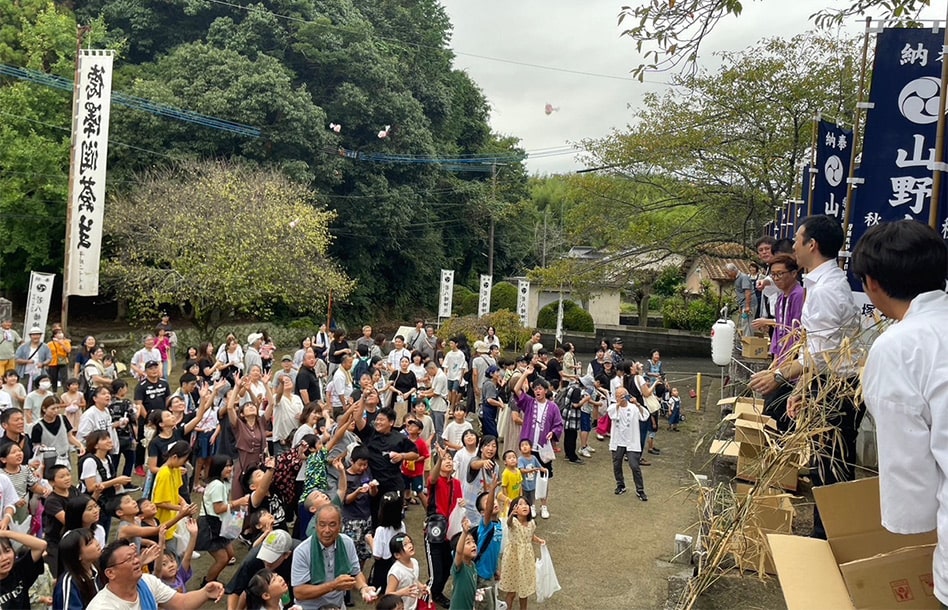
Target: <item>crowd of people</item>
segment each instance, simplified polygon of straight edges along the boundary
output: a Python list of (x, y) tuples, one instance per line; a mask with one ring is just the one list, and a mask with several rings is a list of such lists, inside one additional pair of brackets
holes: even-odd
[[(670, 429), (676, 429), (680, 405), (676, 390), (666, 388), (659, 352), (643, 364), (625, 359), (620, 338), (605, 342), (584, 369), (569, 342), (549, 352), (535, 333), (523, 354), (507, 359), (493, 327), (471, 346), (463, 335), (443, 341), (421, 320), (407, 336), (395, 335), (390, 346), (367, 325), (355, 341), (325, 326), (281, 358), (265, 331), (251, 333), (244, 342), (230, 334), (218, 348), (209, 343), (183, 349), (180, 369), (173, 364), (178, 340), (166, 316), (131, 358), (127, 371), (94, 337), (86, 337), (76, 351), (57, 325), (45, 344), (42, 329), (32, 328), (24, 342), (4, 319), (0, 363), (5, 382), (0, 390), (0, 506), (0, 550), (22, 548), (6, 577), (0, 556), (0, 607), (65, 608), (194, 607), (227, 594), (228, 610), (282, 607), (292, 602), (304, 609), (344, 607), (357, 595), (379, 607), (493, 608), (497, 598), (524, 606), (535, 590), (535, 518), (549, 519), (555, 453), (564, 453), (567, 463), (580, 465), (597, 450), (589, 444), (594, 425), (600, 441), (609, 435), (618, 495), (626, 492), (622, 463), (629, 461), (639, 499), (647, 500), (641, 471), (643, 451), (658, 456), (654, 441), (659, 414), (668, 410)], [(195, 591), (188, 592), (192, 559), (208, 552), (212, 561)], [(414, 505), (426, 514), (423, 531), (406, 532), (405, 513)], [(218, 583), (225, 568), (236, 563), (235, 543), (251, 549), (225, 585)], [(416, 551), (428, 563), (428, 581), (421, 582)]]

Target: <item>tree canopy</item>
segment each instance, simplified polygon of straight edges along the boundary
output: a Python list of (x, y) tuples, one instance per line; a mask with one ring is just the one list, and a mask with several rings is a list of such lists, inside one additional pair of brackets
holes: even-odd
[(163, 304), (179, 304), (203, 334), (208, 334), (227, 316), (237, 314), (265, 316), (278, 304), (300, 312), (323, 311), (330, 291), (343, 300), (351, 288), (351, 282), (328, 255), (331, 238), (328, 229), (334, 213), (325, 209), (311, 190), (278, 172), (219, 162), (195, 162), (147, 173), (130, 192), (114, 197), (105, 220), (111, 255), (103, 263), (103, 282), (135, 311), (154, 315)]
[[(417, 307), (435, 308), (440, 268), (454, 268), (459, 282), (487, 271), (488, 220), (495, 218), (494, 275), (514, 274), (531, 255), (530, 237), (505, 221), (526, 193), (526, 177), (516, 139), (491, 133), (487, 120), (489, 107), (480, 89), (465, 72), (452, 68), (453, 54), (447, 46), (452, 25), (437, 0), (402, 2), (394, 0), (269, 0), (253, 3), (206, 0), (84, 0), (56, 4), (30, 0), (0, 0), (0, 57), (2, 61), (70, 77), (77, 23), (95, 25), (90, 43), (120, 50), (112, 90), (259, 128), (262, 137), (252, 138), (113, 106), (109, 156), (109, 193), (116, 198), (129, 196), (143, 172), (202, 159), (225, 159), (279, 172), (311, 189), (332, 216), (328, 256), (334, 257), (354, 283), (340, 314), (359, 320), (382, 308), (404, 315)], [(18, 116), (16, 122), (0, 121), (0, 142), (11, 143), (0, 155), (37, 154), (28, 171), (44, 178), (45, 195), (13, 173), (24, 164), (0, 161), (0, 214), (33, 201), (46, 212), (27, 225), (6, 229), (2, 248), (22, 262), (0, 279), (8, 290), (23, 291), (30, 268), (58, 272), (63, 264), (61, 247), (68, 158), (69, 95), (29, 83), (0, 78), (0, 111)], [(473, 171), (451, 171), (426, 159), (478, 156), (498, 155), (496, 188), (492, 183), (489, 162)], [(371, 155), (402, 158), (402, 162), (368, 160)], [(387, 124), (391, 126), (386, 139), (377, 135)], [(29, 33), (40, 26), (48, 30), (41, 36)], [(32, 250), (26, 236), (43, 245)]]
[[(633, 74), (641, 80), (647, 71), (683, 69), (684, 73), (697, 71), (700, 47), (706, 37), (713, 32), (721, 20), (730, 17), (739, 18), (744, 6), (743, 0), (661, 0), (622, 6), (618, 15), (619, 26), (628, 26), (620, 33), (635, 40), (637, 50), (644, 56), (644, 62), (633, 69)], [(924, 8), (930, 6), (930, 0), (848, 0), (844, 6), (822, 10), (810, 16), (817, 26), (835, 27), (854, 17), (877, 10), (882, 19), (895, 19), (908, 24), (913, 22)]]

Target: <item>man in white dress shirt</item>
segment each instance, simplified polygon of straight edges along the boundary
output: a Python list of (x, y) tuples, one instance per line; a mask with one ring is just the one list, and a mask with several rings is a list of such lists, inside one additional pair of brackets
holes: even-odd
[[(748, 386), (765, 396), (799, 378), (803, 378), (788, 406), (788, 414), (794, 418), (796, 408), (804, 394), (808, 394), (809, 402), (821, 410), (826, 424), (836, 430), (814, 440), (815, 467), (811, 473), (814, 486), (826, 485), (855, 479), (856, 440), (859, 423), (864, 412), (854, 401), (857, 383), (855, 346), (844, 346), (844, 339), (855, 336), (858, 329), (858, 313), (846, 273), (837, 265), (837, 256), (844, 242), (843, 228), (835, 218), (824, 215), (806, 217), (795, 234), (794, 252), (798, 265), (808, 270), (803, 280), (806, 293), (801, 316), (801, 325), (806, 333), (806, 349), (797, 360), (788, 361), (752, 376)], [(826, 535), (818, 510), (815, 506), (812, 537), (825, 539)], [(838, 384), (830, 393), (825, 387), (829, 379)], [(813, 404), (816, 397), (822, 398), (819, 404)]]
[(882, 525), (892, 533), (907, 534), (927, 532), (937, 528), (938, 542), (934, 557), (934, 592), (944, 608), (948, 601), (948, 517), (948, 336), (944, 331), (948, 313), (948, 296), (945, 292), (945, 279), (948, 272), (948, 248), (936, 231), (918, 222), (905, 220), (873, 226), (857, 243), (852, 258), (852, 272), (862, 281), (866, 293), (875, 307), (889, 319), (897, 321), (880, 335), (870, 350), (863, 376), (863, 395), (867, 407), (875, 419), (878, 439)]

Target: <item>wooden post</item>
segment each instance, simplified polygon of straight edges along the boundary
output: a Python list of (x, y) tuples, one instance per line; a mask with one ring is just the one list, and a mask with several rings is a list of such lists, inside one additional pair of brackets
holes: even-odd
[[(942, 61), (941, 81), (939, 104), (939, 111), (936, 131), (935, 152), (929, 221), (929, 226), (938, 231), (939, 200), (941, 191), (944, 160), (945, 121), (946, 101), (948, 94), (945, 87), (948, 82), (948, 62)], [(948, 45), (948, 18), (946, 18), (946, 25), (944, 35), (944, 45)]]
[(697, 374), (696, 389), (696, 411), (700, 412), (702, 408), (702, 373), (698, 372)]

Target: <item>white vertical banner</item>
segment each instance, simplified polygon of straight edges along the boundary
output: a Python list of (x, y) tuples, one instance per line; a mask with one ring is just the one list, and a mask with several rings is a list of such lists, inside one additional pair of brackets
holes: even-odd
[(113, 50), (80, 50), (78, 71), (79, 81), (74, 97), (72, 133), (72, 157), (70, 161), (70, 194), (66, 243), (66, 268), (64, 272), (64, 295), (94, 296), (98, 294), (99, 268), (104, 213), (113, 56)]
[(562, 293), (560, 293), (558, 304), (557, 313), (557, 318), (555, 334), (555, 338), (557, 342), (562, 343), (563, 339), (563, 317), (564, 317)]
[(517, 314), (518, 314), (522, 326), (526, 327), (528, 320), (528, 302), (530, 283), (528, 280), (518, 280)]
[(441, 276), (438, 314), (439, 318), (450, 318), (452, 309), (453, 297), (454, 270), (441, 269)]
[(37, 327), (41, 329), (45, 337), (45, 332), (53, 286), (55, 279), (55, 274), (31, 272), (24, 327), (22, 336), (27, 337), (31, 328)]
[(490, 303), (492, 284), (492, 277), (489, 275), (480, 275), (480, 283), (478, 309), (478, 316), (481, 317), (489, 313), (490, 309)]

